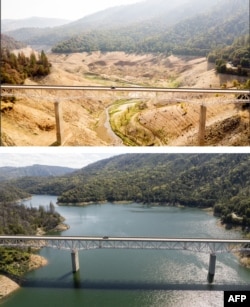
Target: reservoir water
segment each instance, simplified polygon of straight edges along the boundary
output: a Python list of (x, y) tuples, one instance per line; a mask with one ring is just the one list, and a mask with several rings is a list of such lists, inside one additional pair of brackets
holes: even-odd
[[(38, 253), (49, 260), (48, 265), (25, 275), (21, 289), (2, 302), (1, 306), (26, 307), (52, 307), (56, 306), (65, 307), (71, 306), (102, 307), (163, 307), (168, 306), (172, 307), (181, 306), (190, 307), (203, 306), (223, 306), (223, 290), (250, 290), (250, 270), (241, 266), (234, 254), (223, 254), (217, 255), (216, 271), (214, 284), (207, 284), (207, 276), (209, 255), (207, 254), (184, 251), (136, 250), (92, 250), (79, 252), (80, 264), (80, 271), (76, 274), (72, 274), (70, 251), (64, 251), (45, 248)], [(56, 210), (66, 219), (65, 223), (70, 224), (70, 229), (60, 234), (64, 236), (138, 236), (194, 238), (241, 238), (240, 232), (226, 230), (218, 224), (218, 220), (211, 215), (199, 209), (167, 207), (145, 206), (138, 204), (105, 204), (101, 205), (91, 205), (83, 207), (60, 207), (56, 206)], [(37, 196), (24, 203), (28, 205), (37, 206), (48, 206), (51, 200), (55, 205), (56, 201), (56, 196)]]

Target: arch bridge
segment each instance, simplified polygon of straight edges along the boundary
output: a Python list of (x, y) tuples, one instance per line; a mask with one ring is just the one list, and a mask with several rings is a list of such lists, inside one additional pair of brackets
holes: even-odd
[(210, 283), (214, 280), (216, 260), (216, 254), (235, 252), (250, 254), (250, 240), (234, 240), (193, 238), (167, 238), (145, 237), (110, 237), (106, 236), (102, 237), (93, 236), (89, 237), (81, 236), (12, 236), (0, 236), (0, 246), (7, 247), (15, 247), (24, 248), (28, 247), (39, 248), (47, 247), (52, 248), (71, 251), (72, 266), (73, 272), (77, 272), (80, 269), (78, 251), (82, 250), (101, 249), (144, 249), (167, 250), (183, 250), (210, 254), (208, 276), (208, 280)]

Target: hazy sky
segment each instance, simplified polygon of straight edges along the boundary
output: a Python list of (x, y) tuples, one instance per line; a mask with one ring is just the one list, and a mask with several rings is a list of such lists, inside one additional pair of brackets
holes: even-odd
[(0, 167), (5, 166), (10, 166), (17, 167), (28, 166), (36, 164), (47, 165), (59, 166), (63, 166), (75, 168), (81, 168), (89, 164), (97, 161), (103, 159), (111, 157), (119, 153), (119, 150), (117, 153), (105, 150), (100, 151), (100, 150), (91, 148), (87, 149), (79, 147), (70, 147), (66, 148), (58, 147), (59, 148), (53, 147), (21, 147), (13, 148), (1, 147), (0, 156)]
[(1, 0), (1, 19), (21, 19), (35, 16), (40, 17), (44, 17), (59, 18), (71, 20), (76, 20), (93, 13), (110, 7), (135, 3), (144, 1), (146, 0), (92, 0), (88, 1), (84, 0), (67, 0), (69, 1), (61, 0)]
[(17, 167), (28, 166), (36, 164), (46, 165), (63, 166), (75, 168), (81, 168), (91, 163), (117, 155), (128, 153), (162, 153), (166, 154), (171, 153), (246, 153), (250, 153), (250, 149), (246, 147), (242, 148), (238, 147), (212, 147), (208, 148), (204, 147), (177, 147), (179, 148), (171, 147), (146, 147), (148, 148), (140, 147), (0, 147), (0, 167), (8, 166)]

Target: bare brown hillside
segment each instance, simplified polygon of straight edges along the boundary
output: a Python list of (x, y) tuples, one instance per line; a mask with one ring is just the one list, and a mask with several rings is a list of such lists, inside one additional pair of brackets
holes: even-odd
[[(196, 102), (192, 103), (185, 98), (151, 94), (120, 93), (116, 92), (44, 91), (30, 91), (16, 93), (17, 100), (14, 104), (2, 102), (1, 107), (2, 143), (6, 146), (49, 146), (55, 144), (56, 138), (56, 130), (54, 110), (54, 102), (59, 101), (62, 109), (64, 125), (64, 146), (94, 146), (131, 145), (182, 146), (197, 145), (197, 135), (201, 97), (191, 97)], [(120, 52), (102, 54), (96, 52), (91, 54), (83, 53), (64, 55), (49, 54), (49, 59), (53, 65), (51, 74), (42, 80), (32, 81), (26, 79), (26, 84), (65, 85), (143, 86), (174, 87), (219, 88), (223, 84), (230, 87), (235, 77), (216, 75), (213, 67), (209, 67), (205, 58), (171, 57), (148, 55), (130, 55)], [(247, 111), (242, 111), (240, 107), (235, 108), (235, 104), (215, 103), (215, 97), (202, 97), (208, 107), (206, 136), (205, 145), (225, 145), (229, 146), (236, 145), (249, 146), (249, 119)]]

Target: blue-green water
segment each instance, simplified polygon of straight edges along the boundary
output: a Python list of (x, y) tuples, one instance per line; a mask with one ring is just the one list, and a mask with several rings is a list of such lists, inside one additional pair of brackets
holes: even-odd
[[(50, 261), (47, 266), (26, 275), (21, 289), (2, 302), (2, 306), (34, 306), (38, 307), (43, 306), (87, 306), (136, 307), (150, 306), (154, 307), (177, 306), (223, 306), (223, 290), (250, 289), (250, 270), (240, 266), (236, 257), (231, 254), (217, 255), (215, 282), (211, 286), (206, 282), (208, 266), (209, 255), (184, 251), (132, 250), (92, 250), (79, 252), (80, 262), (80, 272), (74, 276), (71, 272), (71, 256), (69, 251), (62, 251), (45, 248), (38, 252)], [(57, 211), (66, 218), (66, 222), (71, 228), (60, 235), (127, 236), (192, 237), (217, 238), (240, 238), (240, 232), (227, 231), (218, 225), (217, 221), (214, 217), (199, 209), (144, 206), (138, 204), (120, 205), (107, 204), (103, 205), (92, 205), (84, 207), (56, 207)], [(37, 206), (41, 205), (48, 206), (50, 201), (56, 202), (56, 196), (34, 196), (32, 201), (26, 201), (27, 205)]]

